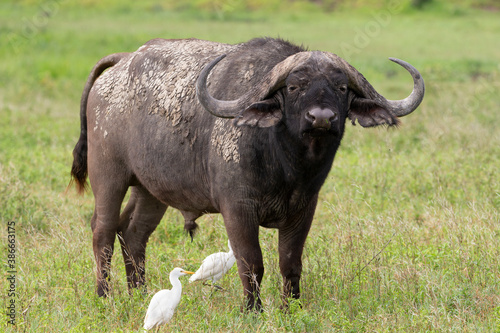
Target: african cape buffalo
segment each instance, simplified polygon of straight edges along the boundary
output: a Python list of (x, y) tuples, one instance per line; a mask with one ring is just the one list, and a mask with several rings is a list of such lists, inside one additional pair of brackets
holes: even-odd
[[(94, 253), (97, 267), (97, 293), (104, 296), (108, 290), (108, 274), (115, 238), (118, 233), (125, 262), (128, 285), (134, 287), (144, 284), (146, 243), (168, 207), (178, 208), (185, 218), (185, 227), (191, 234), (197, 227), (195, 220), (204, 213), (221, 213), (235, 256), (248, 308), (261, 307), (258, 289), (264, 273), (262, 253), (259, 244), (259, 226), (279, 229), (279, 266), (283, 278), (284, 298), (299, 297), (303, 247), (313, 219), (319, 191), (327, 176), (342, 138), (347, 118), (365, 127), (398, 124), (398, 118), (407, 115), (417, 108), (424, 96), (424, 83), (417, 70), (403, 60), (391, 59), (409, 71), (414, 81), (413, 91), (406, 99), (391, 101), (381, 96), (359, 72), (344, 60), (332, 53), (308, 50), (279, 39), (262, 38), (235, 45), (193, 39), (177, 40), (153, 39), (134, 52), (114, 54), (100, 60), (90, 74), (81, 99), (81, 134), (73, 153), (72, 175), (80, 192), (84, 190), (88, 173), (95, 200), (95, 208), (91, 223)], [(129, 186), (132, 194), (125, 208), (119, 212)]]

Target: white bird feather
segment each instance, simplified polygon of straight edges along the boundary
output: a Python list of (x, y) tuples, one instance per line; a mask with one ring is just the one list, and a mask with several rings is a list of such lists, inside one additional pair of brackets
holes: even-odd
[(220, 252), (212, 254), (207, 257), (203, 260), (202, 264), (198, 270), (190, 277), (189, 281), (190, 283), (195, 281), (202, 280), (212, 280), (213, 285), (224, 276), (234, 264), (236, 260), (234, 256), (233, 251), (230, 244), (230, 241), (228, 241), (229, 252)]
[(170, 272), (169, 278), (172, 285), (172, 289), (168, 290), (167, 289), (161, 290), (154, 295), (150, 302), (144, 321), (144, 329), (148, 330), (166, 323), (171, 319), (177, 306), (180, 302), (182, 290), (182, 285), (178, 278), (187, 274), (194, 274), (193, 272), (187, 271), (177, 267)]

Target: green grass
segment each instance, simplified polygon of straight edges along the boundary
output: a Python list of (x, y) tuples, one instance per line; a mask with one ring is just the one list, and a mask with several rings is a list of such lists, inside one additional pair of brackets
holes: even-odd
[[(16, 221), (17, 328), (6, 325), (5, 311), (0, 311), (0, 330), (31, 332), (139, 332), (150, 297), (160, 289), (169, 288), (168, 273), (175, 265), (195, 271), (203, 258), (226, 247), (226, 237), (222, 220), (217, 214), (200, 218), (200, 232), (192, 244), (183, 232), (183, 219), (177, 211), (170, 209), (149, 241), (147, 257), (148, 296), (127, 292), (121, 251), (114, 253), (112, 268), (113, 295), (107, 299), (96, 298), (90, 222), (94, 202), (90, 192), (79, 198), (73, 190), (66, 192), (72, 159), (71, 152), (79, 134), (79, 98), (88, 73), (97, 60), (110, 53), (135, 50), (147, 40), (157, 37), (172, 38), (193, 37), (233, 43), (264, 35), (279, 36), (310, 47), (337, 53), (359, 69), (381, 93), (392, 99), (404, 98), (411, 87), (411, 78), (400, 68), (386, 59), (391, 56), (407, 60), (420, 70), (428, 88), (423, 104), (396, 129), (366, 129), (349, 126), (331, 172), (321, 192), (315, 220), (305, 248), (301, 306), (293, 303), (290, 315), (280, 312), (281, 279), (278, 266), (276, 230), (261, 229), (266, 271), (262, 287), (264, 313), (258, 315), (241, 313), (242, 289), (235, 267), (221, 282), (224, 292), (215, 292), (200, 284), (188, 284), (185, 277), (183, 299), (167, 329), (172, 331), (339, 332), (417, 332), (430, 331), (483, 332), (500, 331), (500, 135), (498, 124), (500, 120), (499, 13), (473, 10), (416, 12), (411, 10), (392, 11), (382, 8), (375, 13), (342, 11), (329, 13), (290, 11), (283, 13), (228, 13), (222, 20), (219, 14), (171, 11), (149, 5), (114, 5), (108, 8), (89, 0), (80, 5), (54, 1), (48, 16), (42, 16), (39, 4), (2, 2), (0, 11), (0, 235), (7, 245), (7, 221)], [(6, 279), (2, 279), (2, 310), (8, 303)], [(7, 246), (2, 246), (1, 261), (7, 276)]]

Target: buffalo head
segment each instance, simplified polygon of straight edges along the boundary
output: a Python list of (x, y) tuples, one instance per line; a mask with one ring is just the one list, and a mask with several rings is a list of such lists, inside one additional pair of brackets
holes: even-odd
[(236, 100), (228, 101), (217, 100), (211, 96), (206, 87), (207, 77), (216, 64), (226, 56), (220, 56), (207, 65), (202, 71), (197, 81), (197, 92), (199, 101), (209, 112), (218, 117), (235, 118), (236, 125), (267, 127), (273, 126), (283, 122), (288, 129), (301, 137), (308, 136), (313, 137), (329, 135), (342, 135), (345, 121), (349, 117), (353, 124), (357, 121), (363, 127), (382, 125), (398, 125), (398, 117), (405, 116), (417, 108), (424, 96), (424, 82), (418, 71), (411, 65), (399, 59), (389, 58), (408, 70), (413, 77), (414, 85), (412, 93), (403, 100), (388, 100), (378, 93), (362, 74), (344, 60), (336, 55), (326, 52), (315, 51), (311, 52), (300, 52), (289, 57), (275, 66), (261, 79), (260, 83)]

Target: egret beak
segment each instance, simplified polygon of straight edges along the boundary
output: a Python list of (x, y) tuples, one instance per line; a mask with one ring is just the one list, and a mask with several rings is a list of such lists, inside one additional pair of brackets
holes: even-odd
[(182, 273), (187, 274), (194, 274), (194, 272), (188, 271), (182, 271)]

